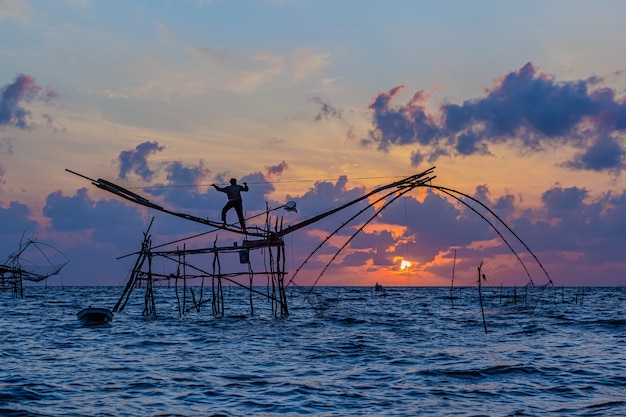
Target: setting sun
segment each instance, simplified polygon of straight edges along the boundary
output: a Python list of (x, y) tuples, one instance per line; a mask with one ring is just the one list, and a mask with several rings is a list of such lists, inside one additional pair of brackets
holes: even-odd
[(401, 261), (400, 269), (403, 270), (407, 269), (408, 268), (412, 265), (410, 261), (404, 260)]

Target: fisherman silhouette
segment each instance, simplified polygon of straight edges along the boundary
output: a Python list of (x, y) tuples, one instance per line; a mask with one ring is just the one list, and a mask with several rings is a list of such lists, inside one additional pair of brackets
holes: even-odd
[(230, 178), (230, 186), (222, 187), (212, 184), (212, 186), (217, 190), (226, 193), (228, 201), (222, 210), (222, 221), (226, 226), (226, 214), (231, 208), (235, 208), (242, 231), (246, 233), (245, 219), (244, 219), (241, 193), (242, 191), (247, 192), (249, 189), (246, 182), (244, 182), (244, 186), (238, 185), (236, 178)]

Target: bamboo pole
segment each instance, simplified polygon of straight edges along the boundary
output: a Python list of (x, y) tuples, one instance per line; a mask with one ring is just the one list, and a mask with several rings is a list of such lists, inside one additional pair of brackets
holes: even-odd
[(478, 269), (478, 286), (480, 305), (483, 323), (484, 328), (486, 335), (487, 333), (487, 329), (485, 316), (483, 302), (481, 288), (481, 283), (483, 278), (484, 280), (485, 276), (485, 275), (481, 273), (481, 269), (483, 262), (481, 262), (477, 269)]

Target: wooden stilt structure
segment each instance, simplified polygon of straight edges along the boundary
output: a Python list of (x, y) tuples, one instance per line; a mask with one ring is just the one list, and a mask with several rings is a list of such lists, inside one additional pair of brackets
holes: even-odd
[(126, 285), (121, 296), (112, 310), (114, 312), (123, 311), (128, 301), (133, 288), (138, 285), (142, 272), (143, 266), (149, 254), (149, 250), (151, 245), (151, 236), (149, 235), (149, 231), (152, 225), (153, 218), (146, 232), (144, 232), (144, 238), (141, 245), (141, 249), (139, 253)]
[[(161, 250), (153, 247), (150, 232), (152, 221), (144, 235), (140, 251), (136, 253), (136, 260), (125, 288), (112, 311), (117, 312), (123, 311), (134, 289), (145, 287), (143, 316), (157, 315), (154, 290), (160, 281), (167, 281), (169, 286), (174, 285), (176, 294), (179, 314), (182, 315), (192, 310), (200, 311), (201, 306), (210, 302), (213, 316), (225, 316), (225, 308), (224, 285), (235, 285), (246, 289), (249, 293), (249, 306), (250, 316), (255, 314), (254, 298), (260, 296), (269, 299), (272, 312), (276, 317), (287, 317), (289, 312), (286, 302), (284, 285), (285, 267), (284, 242), (282, 238), (270, 237), (269, 232), (266, 239), (244, 239), (241, 246), (237, 243), (227, 246), (218, 246), (217, 238), (209, 248)], [(232, 272), (223, 272), (222, 267), (222, 258), (236, 254), (244, 269)], [(253, 267), (250, 252), (263, 252), (266, 258), (264, 264), (266, 268), (257, 272)], [(206, 270), (191, 262), (192, 257), (212, 255), (211, 270)], [(154, 263), (157, 258), (169, 264), (175, 272), (166, 274), (155, 271)], [(266, 275), (267, 290), (263, 293), (257, 279)], [(206, 279), (210, 279), (211, 285), (209, 297), (205, 298), (204, 284)], [(238, 278), (247, 276), (248, 280), (245, 284)], [(277, 224), (275, 231), (280, 231)]]
[(23, 298), (24, 294), (23, 289), (22, 270), (18, 268), (15, 268), (9, 265), (0, 265), (0, 290), (4, 291), (11, 290), (11, 293), (14, 298)]

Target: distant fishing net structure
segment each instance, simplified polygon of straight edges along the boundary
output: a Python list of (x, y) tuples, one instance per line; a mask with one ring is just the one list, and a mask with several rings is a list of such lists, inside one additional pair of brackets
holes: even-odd
[(14, 297), (24, 297), (23, 285), (23, 281), (40, 282), (45, 280), (50, 277), (60, 274), (61, 270), (69, 263), (69, 259), (60, 251), (51, 245), (31, 239), (20, 242), (18, 249), (4, 260), (0, 262), (0, 290), (4, 291), (11, 290)]
[[(360, 224), (353, 233), (349, 235), (319, 273), (312, 286), (306, 289), (298, 287), (305, 297), (314, 308), (326, 304), (313, 290), (327, 270), (340, 254), (360, 232), (386, 209), (399, 198), (419, 187), (424, 187), (448, 196), (469, 209), (489, 224), (489, 225), (510, 250), (522, 267), (528, 278), (528, 286), (533, 287), (535, 283), (524, 261), (510, 240), (516, 241), (532, 256), (547, 278), (547, 283), (542, 288), (553, 284), (551, 277), (538, 258), (523, 240), (489, 207), (477, 199), (465, 193), (449, 188), (432, 184), (434, 167), (433, 167), (417, 175), (376, 189), (364, 196), (364, 198), (374, 197), (368, 200), (367, 205), (350, 217), (324, 238), (319, 244), (306, 258), (295, 271), (287, 285), (295, 285), (295, 279), (304, 267), (330, 240), (348, 227), (352, 227), (359, 220)], [(340, 208), (344, 208), (355, 203), (351, 202)]]
[[(219, 246), (217, 236), (212, 247), (188, 249), (183, 239), (154, 247), (148, 227), (139, 252), (133, 253), (137, 258), (124, 291), (112, 311), (123, 311), (134, 287), (146, 287), (144, 309), (144, 315), (156, 315), (156, 307), (153, 288), (156, 282), (165, 281), (175, 286), (179, 314), (200, 308), (203, 304), (210, 303), (214, 315), (225, 315), (224, 285), (241, 287), (249, 292), (250, 315), (254, 314), (253, 298), (263, 297), (269, 300), (274, 316), (289, 316), (285, 287), (292, 286), (314, 308), (324, 309), (329, 305), (327, 300), (315, 292), (315, 288), (329, 268), (356, 237), (384, 211), (400, 198), (417, 188), (426, 188), (452, 198), (486, 221), (513, 254), (527, 275), (529, 286), (534, 286), (534, 281), (522, 257), (514, 245), (520, 246), (539, 266), (548, 279), (544, 287), (553, 283), (550, 276), (537, 257), (515, 232), (492, 210), (474, 197), (453, 189), (432, 184), (435, 166), (423, 172), (380, 186), (365, 194), (346, 203), (294, 224), (283, 227), (283, 218), (271, 214), (280, 207), (288, 211), (296, 211), (294, 201), (271, 209), (268, 205), (264, 212), (251, 217), (265, 215), (265, 224), (252, 226), (244, 230), (234, 226), (170, 210), (116, 184), (102, 179), (93, 179), (69, 170), (74, 174), (90, 180), (97, 187), (137, 204), (191, 221), (209, 226), (210, 230), (194, 237), (220, 231), (244, 236), (240, 246), (236, 241), (232, 245)], [(286, 282), (285, 251), (284, 237), (341, 212), (348, 216), (316, 246), (294, 272), (290, 279)], [(296, 285), (296, 279), (307, 263), (324, 248), (330, 247), (332, 254), (324, 253), (328, 258), (311, 285), (302, 286)], [(238, 256), (240, 268), (227, 271), (224, 259), (232, 255)], [(157, 259), (169, 262), (169, 272), (162, 265), (158, 271), (154, 263)], [(259, 278), (264, 279), (265, 290), (259, 290)], [(247, 277), (249, 281), (243, 285), (237, 277)], [(192, 262), (199, 254), (204, 263)], [(337, 247), (337, 241), (342, 239), (343, 243)]]

